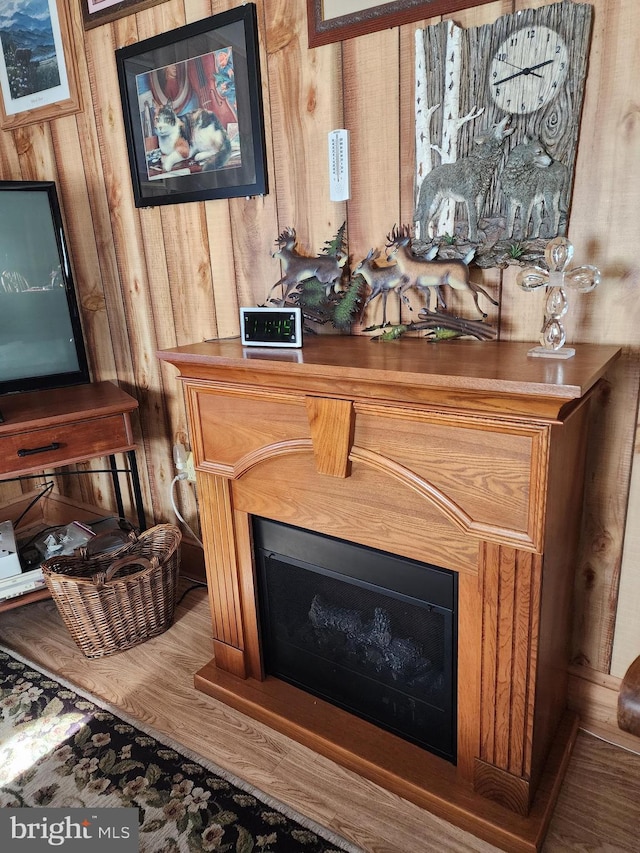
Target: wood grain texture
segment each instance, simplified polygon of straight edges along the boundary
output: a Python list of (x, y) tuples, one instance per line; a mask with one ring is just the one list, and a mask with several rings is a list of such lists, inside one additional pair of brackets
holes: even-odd
[[(575, 358), (571, 378), (558, 375), (544, 390), (545, 397), (566, 401), (544, 420), (529, 400), (540, 393), (537, 360), (521, 366), (518, 346), (506, 341), (495, 345), (497, 367), (471, 379), (462, 367), (468, 356), (465, 346), (452, 347), (439, 365), (412, 364), (412, 374), (399, 368), (416, 354), (416, 341), (399, 341), (390, 359), (359, 336), (337, 351), (335, 342), (324, 335), (300, 359), (284, 365), (278, 352), (264, 352), (248, 369), (238, 344), (174, 348), (159, 355), (179, 368), (189, 391), (191, 431), (197, 438), (196, 461), (203, 487), (203, 530), (212, 603), (215, 658), (198, 672), (195, 686), (392, 790), (509, 850), (538, 850), (577, 729), (575, 714), (566, 711), (570, 591), (581, 509), (588, 405), (598, 386), (593, 384), (617, 354), (604, 347), (585, 348)], [(254, 605), (259, 593), (248, 530), (252, 514), (409, 557), (419, 542), (420, 558), (466, 576), (460, 585), (457, 647), (461, 649), (459, 683), (475, 687), (462, 701), (457, 775), (444, 792), (437, 770), (416, 771), (416, 757), (398, 761), (403, 745), (386, 744), (386, 736), (260, 670), (251, 683), (232, 677), (247, 672), (246, 641), (255, 672), (262, 643)], [(509, 547), (507, 506), (526, 494), (526, 517), (538, 520), (538, 553)], [(498, 803), (526, 819), (508, 840), (481, 801), (462, 806), (472, 776), (474, 793)], [(457, 407), (443, 411), (427, 392), (419, 406), (409, 376), (426, 391), (445, 384), (457, 388)], [(477, 385), (489, 384), (502, 409), (470, 414)], [(486, 507), (486, 524), (476, 523), (458, 505)], [(465, 543), (478, 562), (460, 562)], [(385, 399), (392, 379), (397, 378), (394, 400)], [(335, 381), (349, 375), (349, 395)], [(466, 575), (480, 575), (477, 588)], [(475, 608), (482, 616), (465, 621)], [(442, 764), (443, 779), (452, 767)], [(484, 539), (478, 551), (473, 537)]]
[[(445, 564), (461, 571), (476, 572), (477, 542), (466, 537), (433, 505), (421, 496), (407, 489), (408, 483), (393, 479), (383, 472), (357, 460), (353, 461), (351, 476), (340, 482), (345, 504), (340, 508), (335, 503), (335, 479), (317, 473), (310, 444), (306, 453), (278, 456), (264, 461), (233, 483), (234, 507), (245, 512), (269, 517), (283, 522), (314, 529), (325, 534), (350, 539), (366, 545), (437, 565)], [(367, 512), (363, 507), (363, 495), (367, 495)]]
[[(483, 627), (482, 584), (481, 572), (470, 573), (461, 572), (458, 577), (458, 609), (459, 623), (463, 624), (469, 642), (458, 645), (458, 771), (464, 779), (472, 779), (475, 771), (475, 759), (480, 753), (481, 731), (481, 716), (478, 712), (481, 702), (482, 667), (481, 663)], [(481, 545), (475, 557), (479, 563)]]
[[(407, 220), (413, 209), (413, 31), (420, 25), (438, 22), (433, 18), (309, 50), (305, 3), (275, 0), (257, 2), (270, 191), (264, 199), (217, 200), (188, 206), (198, 212), (134, 211), (113, 49), (238, 5), (234, 0), (167, 0), (155, 7), (84, 32), (79, 3), (68, 3), (83, 109), (74, 115), (0, 133), (1, 178), (58, 180), (94, 379), (112, 379), (139, 399), (141, 414), (133, 419), (147, 513), (157, 521), (175, 520), (167, 489), (173, 475), (172, 446), (177, 440), (189, 445), (185, 404), (173, 367), (155, 364), (154, 350), (211, 333), (225, 337), (238, 333), (237, 306), (260, 303), (281, 272), (271, 254), (277, 234), (286, 225), (296, 226), (302, 243), (315, 253), (347, 220), (349, 249), (354, 258), (382, 240), (392, 225)], [(569, 231), (577, 264), (594, 263), (603, 271), (603, 284), (593, 293), (574, 296), (566, 323), (570, 342), (621, 343), (637, 361), (639, 324), (637, 230), (640, 177), (637, 81), (628, 67), (640, 34), (640, 15), (635, 0), (593, 0), (594, 25), (578, 148)], [(611, 405), (590, 449), (590, 472), (577, 603), (573, 656), (608, 673), (614, 641), (617, 676), (639, 652), (635, 608), (618, 607), (618, 580), (627, 600), (636, 599), (633, 526), (639, 510), (640, 490), (629, 491), (637, 405), (638, 377), (615, 371)], [(503, 270), (473, 271), (473, 278), (501, 297), (501, 308), (491, 315), (503, 340), (535, 341), (542, 321), (544, 293), (526, 294), (515, 285), (516, 266)], [(348, 203), (329, 201), (326, 159), (326, 134), (339, 126), (351, 130), (355, 189)], [(546, 4), (552, 0), (496, 0), (456, 12), (455, 21), (465, 28), (491, 23), (503, 14)], [(85, 503), (113, 508), (110, 491), (98, 476), (95, 487), (81, 488)], [(196, 530), (199, 510), (193, 494), (185, 490), (180, 508)], [(77, 496), (77, 476), (61, 480), (61, 490)], [(0, 485), (0, 499), (16, 496), (18, 485)], [(631, 556), (623, 561), (625, 532)], [(429, 355), (437, 348), (424, 344)]]
[[(621, 678), (635, 658), (635, 652), (640, 650), (640, 628), (637, 617), (640, 607), (640, 579), (637, 567), (640, 561), (640, 527), (629, 515), (625, 538), (625, 546), (621, 568), (618, 602), (618, 618), (615, 631), (611, 665), (611, 675)], [(630, 506), (635, 506), (640, 499), (640, 467), (637, 463), (640, 448), (636, 437), (630, 492)]]
[[(90, 667), (66, 630), (52, 601), (38, 603), (2, 614), (0, 622), (0, 642), (148, 724), (349, 839), (368, 853), (496, 853), (497, 848), (348, 770), (266, 726), (195, 690), (192, 675), (210, 658), (212, 648), (209, 641), (210, 619), (206, 590), (194, 589), (179, 603), (174, 624), (165, 634), (113, 657), (92, 661)], [(636, 853), (640, 756), (581, 733), (578, 737), (544, 845), (542, 853), (582, 853), (586, 849)]]
[[(399, 76), (399, 32), (397, 28), (374, 33), (357, 40), (350, 40), (342, 44), (344, 81), (348, 82), (344, 93), (345, 127), (351, 131), (351, 194), (357, 204), (348, 203), (349, 223), (349, 247), (356, 263), (367, 255), (370, 248), (378, 248), (384, 251), (386, 236), (398, 220), (400, 212), (400, 185), (401, 159), (404, 155), (398, 143), (400, 130), (398, 104), (398, 93), (403, 86)], [(370, 309), (363, 323), (381, 322), (381, 309), (378, 300), (370, 304)]]
[[(203, 528), (206, 533), (205, 558), (207, 569), (207, 579), (213, 623), (213, 635), (220, 642), (241, 651), (244, 645), (242, 624), (239, 618), (240, 604), (236, 567), (235, 542), (232, 524), (232, 509), (230, 485), (228, 481), (205, 474), (199, 481), (203, 504), (202, 520)], [(242, 674), (235, 664), (232, 671), (239, 675)]]
[[(295, 227), (300, 244), (311, 254), (318, 253), (326, 241), (332, 238), (346, 218), (346, 204), (329, 202), (327, 151), (327, 134), (330, 130), (345, 126), (341, 64), (341, 45), (329, 45), (313, 51), (308, 51), (305, 3), (292, 3), (287, 0), (271, 0), (265, 10), (266, 46), (273, 153), (274, 187), (277, 207), (269, 223), (263, 222), (271, 253), (276, 238), (284, 226)], [(278, 266), (269, 253), (257, 262), (257, 269), (262, 271), (263, 298), (271, 285), (280, 277)]]
[(463, 425), (453, 417), (426, 416), (418, 410), (403, 410), (360, 403), (355, 406), (358, 415), (355, 444), (416, 474), (414, 486), (426, 494), (432, 492), (443, 508), (448, 503), (451, 518), (464, 530), (479, 537), (494, 538), (499, 536), (525, 547), (541, 548), (541, 519), (534, 507), (539, 491), (545, 487), (545, 471), (532, 464), (540, 445), (546, 445), (544, 430), (508, 428), (487, 429), (486, 419), (466, 419)]
[[(530, 780), (532, 773), (532, 755), (539, 632), (539, 594), (542, 563), (539, 557), (487, 544), (482, 551), (481, 566), (483, 593), (483, 620), (481, 720), (481, 738), (480, 759), (515, 777)], [(489, 771), (482, 770), (481, 775), (487, 785), (490, 779)], [(521, 809), (524, 801), (518, 798)]]
[(306, 397), (306, 405), (318, 473), (344, 478), (349, 475), (350, 470), (349, 455), (353, 441), (353, 432), (355, 421), (352, 402), (348, 400), (337, 400), (328, 398)]
[[(620, 546), (625, 534), (625, 525), (632, 531), (635, 527), (638, 509), (628, 505), (622, 494), (628, 494), (632, 457), (624, 453), (611, 453), (612, 446), (633, 448), (636, 429), (636, 397), (640, 368), (637, 354), (626, 353), (610, 373), (610, 380), (599, 388), (592, 403), (593, 415), (588, 445), (586, 478), (590, 486), (590, 499), (584, 511), (580, 551), (576, 568), (575, 603), (577, 616), (573, 626), (573, 662), (602, 672), (609, 673), (616, 625), (616, 609), (614, 605), (618, 597), (622, 552)], [(612, 490), (611, 482), (619, 483), (622, 488)], [(634, 624), (628, 623), (633, 636)], [(633, 641), (628, 653), (633, 654)]]

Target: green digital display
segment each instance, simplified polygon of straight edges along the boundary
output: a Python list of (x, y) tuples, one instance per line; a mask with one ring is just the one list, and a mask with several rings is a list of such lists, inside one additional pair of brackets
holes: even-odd
[(245, 315), (245, 339), (272, 342), (294, 342), (296, 328), (295, 315), (291, 314), (285, 315), (278, 312), (253, 314)]
[(261, 308), (241, 308), (242, 336), (244, 345), (257, 345), (291, 347), (301, 347), (301, 313), (299, 308), (289, 309), (259, 307)]

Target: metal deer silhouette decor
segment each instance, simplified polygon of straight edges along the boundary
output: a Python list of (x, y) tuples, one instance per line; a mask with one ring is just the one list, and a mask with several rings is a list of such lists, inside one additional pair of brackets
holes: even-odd
[(549, 270), (537, 266), (521, 269), (516, 278), (517, 283), (524, 291), (532, 291), (544, 285), (548, 290), (545, 306), (545, 316), (540, 335), (541, 346), (532, 348), (527, 355), (557, 358), (570, 358), (576, 353), (573, 347), (565, 347), (566, 337), (563, 320), (569, 309), (567, 289), (582, 293), (588, 293), (597, 287), (602, 279), (598, 268), (588, 265), (570, 269), (566, 269), (573, 257), (573, 245), (565, 237), (556, 237), (548, 243), (545, 250), (545, 260)]
[(479, 292), (494, 305), (499, 305), (480, 285), (474, 284), (470, 281), (468, 264), (473, 257), (475, 250), (471, 250), (465, 259), (436, 260), (428, 256), (419, 256), (414, 253), (411, 244), (411, 233), (408, 226), (403, 226), (399, 229), (395, 227), (387, 237), (388, 261), (395, 260), (403, 275), (398, 291), (402, 299), (406, 302), (405, 292), (408, 288), (415, 287), (426, 295), (431, 287), (435, 290), (438, 303), (446, 310), (446, 302), (443, 295), (442, 289), (446, 284), (454, 290), (471, 292), (477, 311), (486, 319), (487, 314), (480, 309), (478, 297)]
[(278, 287), (282, 288), (281, 306), (284, 304), (292, 289), (296, 287), (306, 280), (314, 278), (329, 289), (340, 279), (347, 256), (339, 253), (319, 255), (314, 257), (304, 255), (298, 252), (296, 232), (294, 228), (285, 228), (277, 238), (278, 249), (273, 253), (273, 257), (277, 258), (282, 262), (283, 276), (271, 289), (271, 293)]
[[(499, 305), (483, 287), (471, 281), (468, 264), (473, 256), (473, 251), (463, 260), (452, 258), (433, 259), (432, 253), (418, 256), (412, 249), (411, 229), (408, 225), (394, 226), (386, 238), (387, 253), (383, 263), (378, 263), (381, 251), (372, 249), (355, 267), (352, 274), (352, 280), (363, 279), (369, 289), (369, 294), (363, 305), (363, 310), (377, 297), (381, 298), (383, 308), (381, 324), (367, 327), (366, 332), (378, 331), (382, 332), (374, 340), (394, 340), (409, 332), (426, 331), (426, 337), (433, 341), (465, 336), (485, 340), (496, 338), (496, 330), (486, 321), (487, 315), (480, 307), (479, 299), (480, 294), (493, 305)], [(470, 294), (481, 319), (467, 319), (448, 312), (446, 294), (448, 289)], [(416, 319), (406, 323), (402, 322), (402, 306), (414, 312), (408, 294), (410, 290), (423, 300)], [(398, 324), (387, 323), (387, 302), (390, 291), (398, 296)]]
[(387, 264), (378, 264), (381, 252), (372, 248), (364, 259), (357, 264), (353, 271), (353, 277), (361, 275), (369, 287), (370, 291), (363, 305), (363, 311), (376, 297), (381, 297), (382, 303), (382, 325), (386, 327), (387, 321), (386, 309), (389, 293), (393, 291), (398, 297), (398, 323), (401, 323), (401, 297), (397, 288), (404, 283), (405, 278), (397, 263)]
[[(479, 295), (495, 306), (499, 304), (483, 287), (470, 281), (468, 264), (473, 252), (464, 260), (453, 258), (435, 259), (414, 254), (411, 244), (411, 228), (406, 225), (393, 227), (386, 239), (387, 252), (384, 259), (380, 250), (372, 248), (364, 258), (349, 271), (347, 264), (349, 258), (345, 246), (345, 222), (332, 239), (326, 242), (323, 251), (314, 256), (299, 249), (295, 228), (285, 227), (276, 239), (277, 248), (271, 255), (281, 263), (281, 277), (269, 290), (266, 301), (272, 305), (301, 307), (306, 331), (313, 331), (313, 325), (331, 323), (339, 332), (350, 332), (353, 324), (360, 321), (367, 306), (376, 298), (381, 297), (383, 309), (382, 324), (363, 331), (382, 331), (374, 340), (395, 340), (407, 332), (426, 331), (426, 338), (435, 341), (455, 337), (470, 336), (482, 340), (494, 339), (497, 334), (496, 329), (486, 322), (487, 314), (480, 308)], [(449, 289), (469, 294), (482, 319), (467, 319), (448, 312), (445, 294)], [(414, 322), (402, 323), (402, 306), (414, 312), (408, 296), (409, 290), (423, 300)], [(395, 294), (398, 304), (397, 324), (387, 321), (387, 302), (390, 292)], [(431, 309), (432, 294), (436, 304)]]
[[(347, 277), (345, 270), (349, 255), (345, 250), (345, 223), (343, 223), (334, 238), (326, 243), (322, 252), (314, 256), (301, 252), (298, 247), (296, 230), (291, 227), (284, 228), (276, 240), (277, 248), (271, 255), (281, 262), (282, 277), (270, 288), (267, 300), (280, 306), (293, 305), (301, 308), (307, 330), (310, 323), (323, 325), (330, 322), (338, 331), (349, 331), (353, 322), (362, 311), (363, 288), (361, 279), (344, 283)], [(274, 293), (279, 287), (280, 291), (279, 299)]]

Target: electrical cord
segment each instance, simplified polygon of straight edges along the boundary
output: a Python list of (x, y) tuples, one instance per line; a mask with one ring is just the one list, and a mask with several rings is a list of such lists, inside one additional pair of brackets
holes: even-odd
[(177, 517), (187, 529), (191, 535), (204, 551), (204, 546), (202, 542), (192, 529), (188, 523), (183, 517), (177, 507), (175, 500), (175, 485), (178, 481), (186, 479), (186, 474), (182, 473), (174, 477), (171, 483), (170, 490), (170, 498), (172, 507), (174, 512)]
[(54, 488), (54, 481), (48, 481), (45, 485), (40, 493), (34, 497), (28, 505), (19, 516), (17, 520), (13, 524), (14, 529), (16, 529), (22, 520), (33, 507)]
[(196, 589), (202, 589), (207, 587), (206, 583), (196, 582), (184, 590), (182, 594), (176, 603), (176, 608), (180, 604), (188, 593)]

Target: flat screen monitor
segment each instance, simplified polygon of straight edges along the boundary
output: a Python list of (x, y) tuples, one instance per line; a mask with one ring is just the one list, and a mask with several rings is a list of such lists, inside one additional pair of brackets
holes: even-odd
[(89, 382), (90, 378), (77, 300), (55, 183), (40, 181), (0, 181), (0, 395), (67, 386)]

